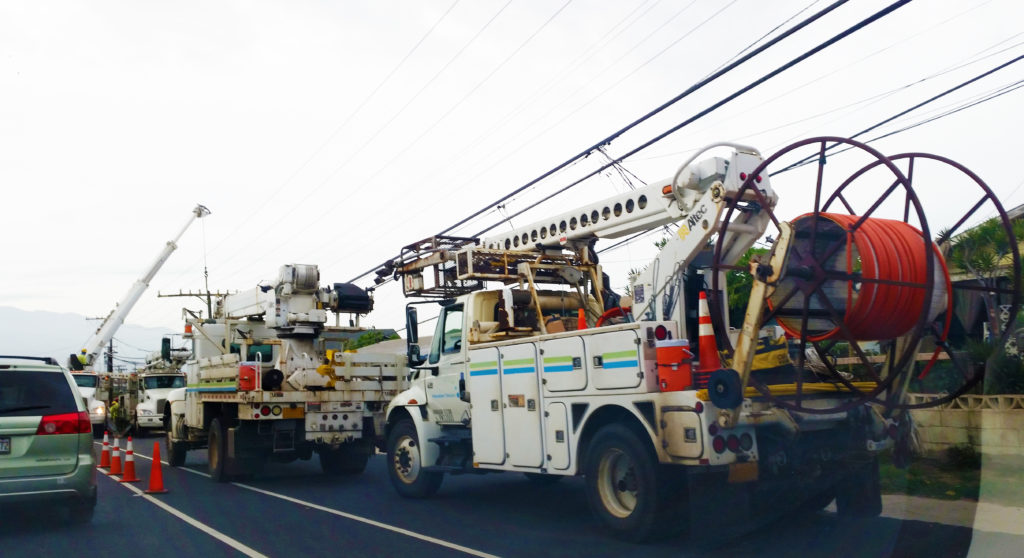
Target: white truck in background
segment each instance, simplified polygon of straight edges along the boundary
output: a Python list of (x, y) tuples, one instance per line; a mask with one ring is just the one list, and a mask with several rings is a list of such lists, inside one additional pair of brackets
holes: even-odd
[[(805, 501), (820, 509), (837, 497), (840, 514), (877, 515), (881, 509), (877, 454), (887, 444), (884, 420), (869, 404), (827, 415), (789, 411), (745, 390), (733, 370), (719, 370), (701, 378), (687, 360), (663, 361), (659, 350), (683, 339), (697, 353), (700, 293), (708, 291), (711, 249), (721, 246), (722, 261), (733, 265), (764, 232), (777, 197), (767, 177), (756, 176), (760, 197), (741, 200), (726, 234), (721, 227), (730, 203), (762, 160), (756, 149), (733, 146), (733, 154), (681, 166), (675, 177), (481, 241), (438, 236), (407, 246), (399, 258), (384, 265), (378, 275), (395, 274), (407, 295), (441, 303), (431, 347), (421, 356), (416, 306), (407, 306), (408, 356), (414, 371), (410, 387), (391, 402), (387, 416), (388, 473), (393, 486), (403, 496), (421, 499), (438, 491), (445, 473), (519, 472), (541, 482), (583, 474), (591, 510), (611, 533), (634, 541), (663, 536), (682, 528), (721, 529), (762, 510)], [(678, 232), (632, 284), (632, 302), (611, 293), (592, 246), (597, 239), (622, 237), (677, 222)], [(803, 378), (819, 390), (804, 397), (825, 409), (852, 399), (834, 379)], [(777, 239), (772, 264), (781, 269), (789, 238)], [(733, 346), (748, 347), (758, 339), (756, 329), (733, 339)], [(768, 383), (793, 385), (795, 373)], [(698, 354), (702, 362), (718, 362), (718, 354)], [(484, 289), (487, 282), (502, 283), (498, 288)]]
[[(318, 454), (323, 471), (328, 474), (361, 474), (375, 448), (383, 447), (384, 414), (387, 403), (406, 386), (407, 369), (405, 355), (365, 353), (356, 354), (327, 348), (327, 332), (359, 333), (358, 317), (373, 310), (371, 294), (346, 282), (320, 288), (318, 267), (314, 265), (284, 265), (274, 284), (220, 297), (209, 319), (194, 315), (186, 320), (186, 337), (191, 343), (191, 356), (184, 366), (187, 388), (171, 390), (164, 413), (168, 462), (173, 466), (183, 465), (189, 450), (207, 447), (210, 476), (219, 483), (236, 476), (256, 474), (267, 461), (288, 462)], [(337, 326), (340, 312), (355, 316), (351, 327)], [(328, 312), (335, 313), (335, 326), (327, 326)]]
[(133, 414), (136, 432), (142, 435), (146, 430), (163, 429), (166, 404), (169, 395), (172, 390), (186, 387), (186, 376), (180, 369), (191, 355), (190, 349), (171, 348), (171, 339), (166, 337), (162, 341), (161, 351), (151, 354), (147, 359), (146, 366), (139, 372), (136, 402)]

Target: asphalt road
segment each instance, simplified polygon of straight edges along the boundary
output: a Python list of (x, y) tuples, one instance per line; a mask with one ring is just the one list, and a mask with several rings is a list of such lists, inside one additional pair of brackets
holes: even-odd
[(90, 525), (67, 525), (58, 514), (40, 509), (8, 510), (0, 518), (0, 556), (138, 556), (155, 557), (260, 555), (271, 556), (466, 556), (652, 556), (717, 556), (884, 557), (920, 556), (941, 557), (1016, 555), (1024, 543), (1024, 537), (999, 533), (982, 533), (963, 527), (883, 517), (869, 520), (841, 520), (829, 512), (780, 518), (729, 536), (675, 538), (641, 546), (609, 538), (588, 513), (581, 479), (569, 479), (551, 486), (538, 486), (519, 474), (447, 476), (439, 493), (432, 499), (417, 501), (400, 498), (389, 485), (382, 456), (373, 457), (364, 475), (349, 478), (323, 476), (317, 459), (270, 466), (257, 479), (217, 485), (205, 476), (206, 452), (190, 451), (184, 468), (161, 467), (167, 494), (142, 495), (149, 483), (153, 445), (160, 437), (135, 439), (136, 467), (142, 481), (130, 485), (101, 474), (97, 512)]

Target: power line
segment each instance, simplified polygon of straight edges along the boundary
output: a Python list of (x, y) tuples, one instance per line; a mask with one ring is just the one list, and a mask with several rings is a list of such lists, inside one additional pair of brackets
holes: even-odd
[[(602, 166), (595, 171), (560, 189), (512, 216), (514, 217), (568, 190), (609, 167), (615, 162), (619, 162), (647, 148), (718, 108), (819, 52), (894, 11), (912, 0), (899, 0), (807, 51), (744, 87), (646, 142), (622, 155), (613, 162)], [(480, 236), (497, 226), (496, 223), (472, 236)]]
[[(439, 235), (443, 235), (457, 228), (483, 212), (507, 200), (572, 163), (588, 156), (598, 148), (609, 144), (617, 138), (703, 87), (786, 38), (844, 4), (848, 0), (838, 0), (821, 11), (806, 19), (783, 34), (706, 78), (634, 121), (524, 185), (516, 189), (480, 210), (440, 232)], [(902, 0), (901, 5), (910, 0)]]
[[(881, 121), (851, 136), (850, 139), (854, 139), (880, 127), (913, 111), (967, 86), (1024, 59), (1024, 54), (1010, 60), (944, 91)], [(815, 155), (806, 157), (772, 174), (774, 176), (789, 171), (817, 160), (819, 155)], [(835, 148), (839, 143), (823, 148), (825, 153)]]

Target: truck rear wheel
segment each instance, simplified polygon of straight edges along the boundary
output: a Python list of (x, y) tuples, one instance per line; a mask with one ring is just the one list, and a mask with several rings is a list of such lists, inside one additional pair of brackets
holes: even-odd
[(325, 448), (319, 452), (320, 463), (323, 473), (334, 476), (360, 474), (364, 471), (369, 458), (369, 453), (362, 448), (352, 444), (346, 444), (335, 449)]
[(388, 471), (391, 484), (401, 496), (411, 498), (427, 498), (437, 492), (443, 480), (443, 474), (425, 471), (416, 430), (414, 423), (408, 419), (401, 419), (392, 429), (388, 437), (387, 447)]
[(227, 462), (226, 432), (220, 417), (213, 419), (210, 425), (208, 436), (208, 472), (211, 478), (216, 482), (228, 482), (230, 478)]
[(874, 457), (870, 462), (854, 467), (845, 478), (840, 481), (836, 488), (836, 502), (837, 512), (840, 516), (855, 517), (875, 517), (881, 514), (882, 506), (878, 458)]
[(592, 512), (617, 537), (635, 542), (673, 534), (685, 525), (685, 514), (670, 512), (685, 503), (682, 492), (673, 488), (679, 485), (661, 471), (654, 455), (634, 433), (623, 425), (613, 424), (600, 429), (587, 450), (585, 468), (587, 497)]

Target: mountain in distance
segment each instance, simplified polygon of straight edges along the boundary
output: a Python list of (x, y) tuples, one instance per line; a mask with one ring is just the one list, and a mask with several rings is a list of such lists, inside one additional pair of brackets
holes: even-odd
[[(0, 306), (0, 355), (36, 356), (53, 357), (62, 365), (67, 365), (68, 356), (73, 353), (77, 355), (101, 322), (77, 314), (42, 311), (27, 311), (7, 306)], [(114, 335), (115, 369), (132, 370), (143, 365), (147, 355), (160, 350), (161, 339), (176, 332), (163, 328), (137, 326), (125, 322)], [(103, 359), (102, 350), (97, 358)]]

